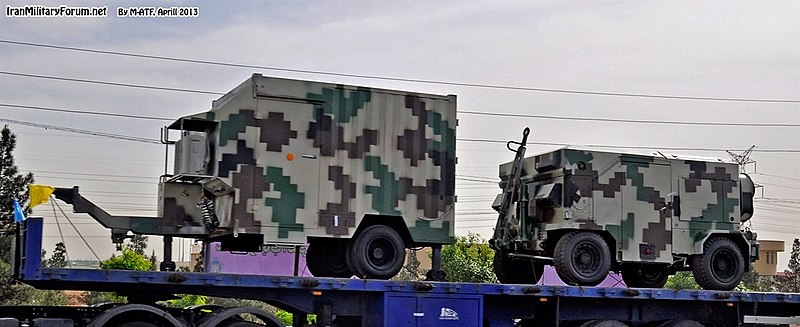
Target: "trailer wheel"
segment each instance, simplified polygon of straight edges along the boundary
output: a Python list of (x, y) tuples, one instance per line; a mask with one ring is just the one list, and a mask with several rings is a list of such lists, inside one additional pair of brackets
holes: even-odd
[(657, 327), (701, 327), (705, 326), (696, 321), (690, 320), (668, 320), (658, 325)]
[(665, 285), (670, 274), (665, 267), (648, 267), (648, 265), (634, 264), (623, 264), (621, 272), (623, 280), (628, 287), (637, 288), (661, 288)]
[(554, 254), (554, 264), (557, 272), (564, 282), (585, 286), (596, 286), (605, 279), (609, 272), (611, 259), (609, 247), (600, 235), (592, 232), (578, 231), (580, 232), (571, 232), (560, 238), (556, 244)]
[(353, 270), (357, 276), (361, 278), (388, 279), (396, 275), (402, 267), (405, 257), (405, 246), (403, 241), (399, 234), (393, 229), (387, 226), (381, 225), (374, 225), (366, 228), (352, 240), (348, 260)]
[(627, 325), (617, 320), (590, 320), (580, 325), (580, 327), (628, 327)]
[(715, 237), (708, 240), (704, 247), (704, 253), (693, 258), (692, 269), (694, 277), (697, 282), (703, 289), (712, 290), (721, 290), (728, 291), (734, 289), (739, 283), (743, 276), (745, 268), (745, 262), (742, 254), (737, 246), (729, 239), (722, 237)]
[(310, 272), (316, 277), (329, 277), (348, 278), (352, 276), (353, 272), (348, 268), (346, 254), (348, 244), (344, 242), (320, 241), (311, 241), (307, 249), (306, 254), (307, 266)]
[(531, 260), (519, 259), (515, 259), (506, 254), (499, 252), (495, 252), (493, 263), (493, 270), (499, 281), (504, 284), (537, 284), (543, 275), (544, 268), (544, 264), (540, 263), (536, 263)]

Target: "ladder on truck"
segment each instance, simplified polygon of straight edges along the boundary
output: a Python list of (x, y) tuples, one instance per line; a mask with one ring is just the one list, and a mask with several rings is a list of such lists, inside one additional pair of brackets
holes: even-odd
[[(500, 251), (507, 241), (507, 235), (506, 231), (508, 223), (508, 212), (510, 209), (512, 201), (519, 196), (521, 186), (520, 179), (522, 167), (522, 163), (525, 155), (527, 139), (531, 129), (527, 126), (523, 131), (523, 136), (521, 142), (508, 141), (506, 145), (508, 150), (515, 152), (515, 158), (513, 161), (510, 173), (506, 182), (503, 192), (500, 196), (499, 206), (495, 206), (498, 213), (498, 217), (493, 238), (489, 242), (491, 247), (496, 251)], [(517, 145), (516, 149), (512, 148), (512, 145)]]

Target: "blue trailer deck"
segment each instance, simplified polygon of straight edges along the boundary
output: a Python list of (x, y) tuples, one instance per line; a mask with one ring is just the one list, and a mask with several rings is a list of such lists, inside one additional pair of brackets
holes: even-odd
[(747, 321), (777, 319), (788, 322), (800, 315), (800, 294), (690, 290), (608, 288), (509, 284), (484, 284), (437, 282), (414, 282), (329, 278), (319, 278), (183, 272), (102, 270), (47, 268), (41, 266), (42, 218), (29, 218), (23, 223), (19, 237), (15, 273), (19, 280), (40, 289), (103, 291), (117, 292), (146, 304), (148, 299), (168, 298), (171, 294), (197, 294), (209, 296), (260, 300), (292, 312), (318, 314), (318, 325), (359, 326), (524, 326), (530, 325), (555, 326), (590, 325), (599, 321), (621, 322), (631, 326), (660, 324), (677, 325), (690, 321), (709, 326), (737, 326)]

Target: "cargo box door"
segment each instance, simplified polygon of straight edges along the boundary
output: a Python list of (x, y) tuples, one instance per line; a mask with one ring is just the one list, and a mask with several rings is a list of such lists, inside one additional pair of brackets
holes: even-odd
[(319, 192), (319, 151), (315, 146), (309, 130), (318, 128), (313, 122), (314, 106), (308, 102), (280, 99), (258, 99), (257, 119), (260, 127), (257, 133), (256, 163), (264, 170), (263, 176), (255, 177), (265, 179), (267, 186), (262, 199), (254, 204), (256, 209), (264, 211), (255, 215), (262, 218), (261, 224), (272, 227), (265, 231), (270, 241), (305, 242), (305, 230), (316, 228), (316, 216)]
[(679, 187), (679, 195), (681, 199), (680, 210), (680, 221), (704, 223), (717, 222), (726, 222), (730, 212), (724, 211), (727, 192), (723, 193), (726, 190), (732, 190), (736, 188), (736, 183), (732, 181), (728, 181), (707, 179), (701, 179), (685, 177), (681, 177), (678, 181)]
[(671, 213), (667, 207), (668, 198), (671, 191), (671, 166), (650, 163), (628, 162), (622, 161), (629, 185), (623, 186), (622, 217), (622, 248), (624, 261), (641, 261), (672, 262), (672, 253), (664, 252), (672, 242), (671, 221)]

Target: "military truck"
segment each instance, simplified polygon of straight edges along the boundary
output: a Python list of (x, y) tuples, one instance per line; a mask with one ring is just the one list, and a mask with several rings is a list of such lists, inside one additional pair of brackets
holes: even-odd
[(628, 287), (662, 288), (668, 276), (676, 271), (691, 270), (698, 284), (705, 289), (730, 290), (736, 287), (758, 254), (756, 234), (741, 227), (753, 214), (754, 184), (748, 175), (740, 172), (737, 164), (721, 160), (657, 154), (651, 155), (617, 153), (568, 147), (524, 158), (527, 128), (522, 143), (510, 142), (508, 148), (518, 153), (515, 160), (500, 166), (501, 187), (505, 191), (498, 195), (493, 206), (500, 214), (490, 245), (496, 250), (493, 268), (502, 283), (536, 283), (540, 278), (545, 264), (552, 264), (563, 281), (569, 284), (593, 286), (601, 282), (610, 271), (619, 271)]
[[(131, 233), (165, 235), (165, 263), (171, 264), (171, 236), (190, 237), (220, 242), (224, 251), (257, 251), (264, 243), (284, 245), (308, 243), (307, 260), (309, 269), (315, 276), (389, 279), (401, 269), (406, 247), (432, 246), (436, 252), (453, 240), (455, 190), (456, 97), (276, 78), (254, 75), (214, 102), (210, 111), (180, 118), (162, 132), (162, 142), (175, 145), (174, 172), (160, 177), (158, 217), (131, 217), (111, 216), (80, 195), (77, 188), (56, 190), (57, 197), (73, 205), (76, 212), (86, 212), (112, 230), (112, 238), (119, 244)], [(170, 141), (169, 130), (180, 131), (180, 140)], [(434, 266), (434, 279), (442, 279), (441, 271)]]

